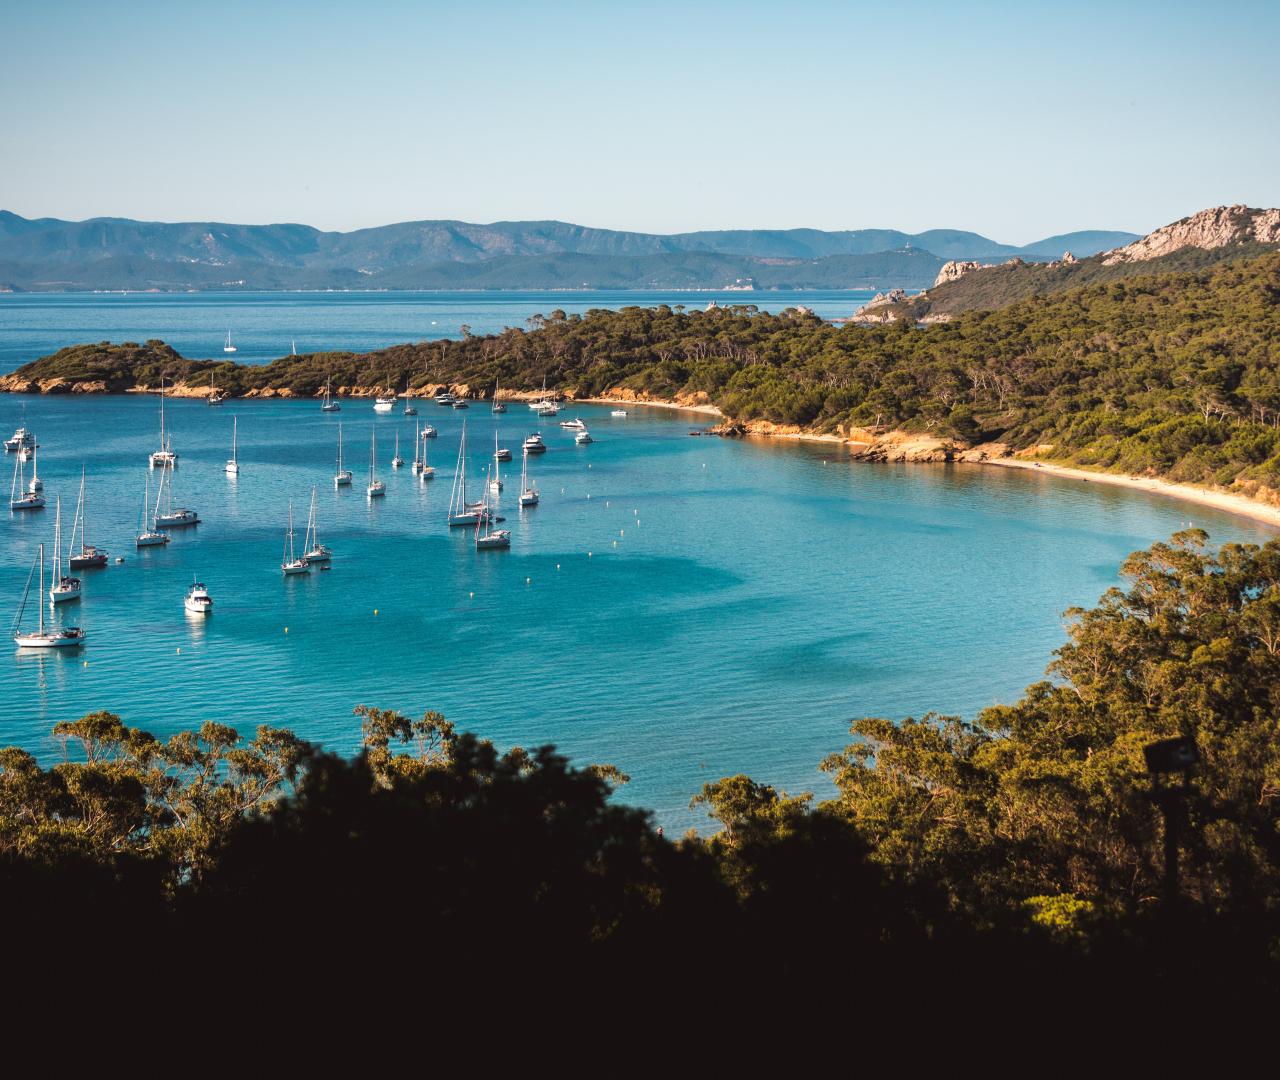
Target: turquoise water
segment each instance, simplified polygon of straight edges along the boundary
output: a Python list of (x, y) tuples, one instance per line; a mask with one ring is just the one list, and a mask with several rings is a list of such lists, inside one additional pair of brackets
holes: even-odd
[[(689, 438), (696, 416), (635, 408), (624, 421), (603, 408), (582, 407), (597, 442), (582, 448), (551, 422), (542, 426), (551, 450), (532, 465), (543, 503), (525, 514), (513, 509), (515, 474), (503, 498), (514, 543), (510, 552), (476, 553), (467, 532), (443, 525), (462, 414), (425, 403), (420, 417), (441, 429), (430, 456), (440, 473), (431, 485), (387, 467), (396, 430), (408, 458), (414, 422), (350, 401), (339, 415), (321, 415), (314, 402), (242, 402), (216, 409), (191, 401), (170, 401), (168, 412), (177, 452), (176, 501), (197, 508), (204, 522), (163, 549), (136, 552), (132, 545), (157, 418), (154, 397), (27, 398), (27, 421), (38, 434), (49, 509), (0, 522), (0, 603), (14, 612), (38, 541), (52, 541), (54, 495), (71, 514), (82, 460), (89, 471), (90, 539), (125, 557), (125, 564), (85, 573), (84, 600), (60, 612), (90, 634), (83, 654), (0, 656), (0, 741), (55, 755), (50, 724), (103, 707), (161, 735), (214, 718), (249, 732), (259, 723), (281, 724), (345, 752), (359, 743), (352, 707), (362, 702), (418, 714), (430, 708), (504, 746), (555, 743), (579, 761), (612, 761), (634, 778), (621, 797), (656, 809), (669, 829), (701, 821), (686, 805), (703, 782), (741, 770), (792, 790), (823, 789), (817, 762), (845, 743), (849, 720), (867, 714), (901, 717), (935, 709), (964, 713), (1016, 698), (1063, 640), (1062, 609), (1092, 602), (1112, 583), (1124, 555), (1194, 520), (1218, 540), (1266, 540), (1271, 530), (1177, 501), (1013, 470), (850, 464), (833, 447)], [(313, 484), (318, 488), (321, 538), (336, 550), (332, 571), (285, 580), (278, 570), (289, 499), (303, 521)], [(374, 426), (389, 496), (371, 507), (360, 485)], [(181, 601), (194, 573), (210, 587), (217, 611), (208, 621), (188, 621)], [(492, 446), (493, 417), (471, 409), (472, 469), (483, 469)], [(330, 483), (339, 418), (358, 486), (338, 493)], [(513, 447), (535, 424), (533, 413), (517, 407), (502, 420), (502, 442)], [(237, 415), (243, 475), (233, 482), (222, 473)], [(22, 398), (0, 398), (5, 436), (20, 422)]]
[(571, 314), (630, 305), (682, 304), (701, 309), (713, 299), (720, 303), (750, 303), (773, 313), (803, 303), (825, 318), (846, 317), (873, 295), (869, 291), (739, 292), (641, 292), (615, 291), (530, 292), (504, 291), (469, 292), (100, 294), (0, 294), (0, 374), (75, 342), (165, 340), (186, 357), (224, 359), (225, 334), (230, 330), (238, 350), (233, 358), (242, 363), (264, 363), (288, 353), (295, 342), (299, 353), (327, 350), (365, 351), (410, 341), (458, 338), (465, 323), (477, 334), (497, 332), (558, 308)]

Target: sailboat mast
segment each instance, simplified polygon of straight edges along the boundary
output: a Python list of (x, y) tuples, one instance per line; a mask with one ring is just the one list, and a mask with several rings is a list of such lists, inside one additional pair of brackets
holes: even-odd
[(42, 637), (45, 633), (44, 612), (44, 606), (43, 599), (45, 592), (44, 549), (43, 542), (39, 546), (40, 576), (40, 583), (39, 596), (42, 601), (38, 604), (39, 616), (39, 633)]
[(55, 552), (54, 580), (60, 580), (61, 576), (61, 559), (60, 548), (61, 538), (60, 515), (60, 496), (55, 501), (55, 538), (54, 542)]

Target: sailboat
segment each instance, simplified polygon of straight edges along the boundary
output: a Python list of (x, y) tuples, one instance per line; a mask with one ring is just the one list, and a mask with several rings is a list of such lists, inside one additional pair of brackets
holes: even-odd
[(224, 353), (234, 353), (238, 350), (232, 343), (231, 333), (229, 329), (228, 331), (225, 344), (223, 348)]
[(499, 388), (497, 379), (495, 381), (495, 387), (491, 412), (494, 414), (502, 414), (507, 412), (507, 407), (505, 403), (498, 400), (498, 392)]
[(140, 548), (163, 545), (169, 543), (171, 538), (167, 533), (154, 528), (148, 528), (146, 522), (150, 513), (149, 476), (148, 472), (144, 489), (144, 499), (140, 518), (139, 531), (136, 537), (136, 547)]
[(316, 490), (313, 486), (306, 534), (304, 538), (304, 559), (308, 564), (315, 563), (328, 563), (332, 557), (332, 550), (325, 545), (319, 543), (317, 535), (317, 499)]
[(46, 502), (44, 495), (40, 492), (28, 490), (26, 482), (24, 465), (25, 459), (24, 454), (20, 452), (15, 459), (15, 465), (11, 491), (10, 506), (11, 510), (32, 510), (44, 507)]
[(557, 415), (559, 408), (555, 401), (547, 397), (546, 388), (546, 380), (544, 375), (544, 381), (541, 400), (530, 404), (530, 408), (542, 416), (553, 416)]
[(341, 407), (340, 403), (332, 397), (331, 392), (331, 375), (326, 381), (324, 400), (320, 411), (327, 412), (333, 412), (340, 411)]
[(498, 447), (498, 434), (495, 430), (494, 442), (495, 446), (493, 472), (492, 478), (488, 481), (488, 490), (495, 495), (500, 493), (503, 489), (500, 473), (500, 463), (502, 459)]
[(288, 515), (288, 523), (282, 557), (281, 570), (285, 576), (290, 576), (309, 573), (310, 567), (306, 559), (296, 557), (294, 547), (294, 531), (292, 505), (290, 500)]
[(340, 422), (337, 455), (337, 465), (334, 480), (335, 487), (351, 486), (353, 477), (352, 472), (344, 468), (343, 461), (343, 443), (342, 426)]
[(522, 469), (520, 487), (519, 504), (521, 508), (536, 506), (539, 501), (539, 492), (530, 485), (528, 474), (528, 453), (522, 456)]
[[(162, 472), (153, 519), (153, 526), (155, 530), (196, 526), (199, 522), (198, 513), (193, 509), (179, 507), (175, 509), (172, 504), (172, 489), (173, 467), (169, 464)], [(162, 513), (161, 508), (162, 502), (164, 508)]]
[(415, 446), (420, 448), (420, 452), (421, 456), (419, 461), (415, 462), (415, 468), (421, 481), (426, 481), (433, 480), (435, 476), (435, 469), (429, 465), (427, 458), (427, 443), (425, 439), (416, 439)]
[[(490, 515), (486, 499), (482, 502), (480, 515), (476, 522), (475, 545), (478, 550), (504, 549), (510, 547), (510, 530), (494, 530), (490, 523)], [(494, 481), (490, 480), (487, 486), (491, 490)]]
[(159, 408), (160, 420), (160, 448), (149, 455), (149, 463), (152, 468), (171, 466), (176, 466), (178, 462), (178, 455), (172, 451), (170, 439), (166, 432), (164, 402), (165, 398), (163, 377), (160, 384), (160, 404)]
[(44, 487), (43, 482), (38, 475), (38, 448), (32, 448), (32, 462), (33, 466), (32, 477), (26, 488), (28, 493), (37, 493), (42, 492)]
[(477, 503), (468, 502), (466, 496), (466, 426), (464, 421), (461, 435), (458, 458), (450, 500), (448, 515), (448, 523), (450, 527), (479, 525), (482, 517), (487, 517), (487, 509), (484, 501)]
[(226, 400), (228, 396), (225, 392), (221, 392), (216, 389), (213, 372), (211, 368), (210, 373), (210, 392), (206, 400), (208, 406), (220, 406)]
[(237, 442), (238, 424), (238, 418), (233, 416), (233, 436), (231, 457), (227, 461), (224, 468), (225, 473), (230, 476), (238, 476), (240, 471), (240, 467), (238, 463)]
[(39, 595), (44, 596), (44, 544), (40, 543), (38, 552), (37, 561), (33, 562), (21, 603), (12, 628), (12, 638), (19, 647), (42, 648), (79, 646), (85, 641), (86, 633), (78, 627), (60, 627), (46, 632), (43, 601), (38, 604), (39, 618), (37, 633), (24, 633), (20, 628), (29, 596), (31, 583), (36, 573), (37, 563), (39, 568)]
[(60, 550), (61, 538), (60, 499), (56, 500), (54, 551), (54, 566), (52, 578), (52, 586), (49, 593), (50, 603), (55, 604), (80, 598), (82, 582), (79, 578), (61, 574), (61, 554)]
[(383, 497), (386, 493), (385, 483), (376, 479), (376, 427), (371, 433), (371, 452), (369, 482), (366, 495), (370, 498)]
[[(87, 506), (84, 468), (82, 466), (82, 480), (68, 548), (67, 564), (69, 569), (97, 568), (106, 567), (108, 559), (108, 552), (89, 544), (86, 537), (87, 523)], [(76, 530), (79, 529), (80, 541), (78, 551), (76, 545)]]
[(391, 464), (392, 468), (401, 468), (405, 464), (404, 459), (400, 456), (399, 447), (399, 436), (397, 430), (395, 438), (395, 449)]

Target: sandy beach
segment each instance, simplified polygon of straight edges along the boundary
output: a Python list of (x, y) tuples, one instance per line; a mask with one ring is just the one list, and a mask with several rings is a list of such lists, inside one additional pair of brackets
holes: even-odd
[(1044, 462), (1037, 462), (1012, 458), (1000, 458), (986, 460), (983, 465), (1022, 469), (1087, 482), (1124, 487), (1200, 504), (1222, 511), (1243, 516), (1265, 524), (1280, 527), (1280, 507), (1276, 507), (1242, 495), (1149, 478), (1098, 472)]
[(637, 406), (696, 413), (703, 415), (715, 417), (722, 417), (723, 413), (716, 407), (712, 405), (683, 405), (672, 402), (658, 401), (641, 401), (616, 398), (576, 398), (567, 403), (582, 403), (591, 404), (614, 405), (628, 408)]

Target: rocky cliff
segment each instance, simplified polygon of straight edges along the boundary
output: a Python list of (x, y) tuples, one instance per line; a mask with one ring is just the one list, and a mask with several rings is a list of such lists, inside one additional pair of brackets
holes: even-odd
[(1280, 243), (1280, 209), (1256, 209), (1241, 205), (1215, 207), (1204, 210), (1158, 229), (1130, 245), (1105, 253), (1100, 257), (1104, 266), (1146, 261), (1162, 257), (1187, 247), (1211, 250), (1248, 242), (1271, 244)]

